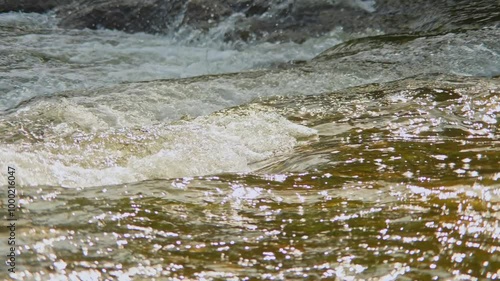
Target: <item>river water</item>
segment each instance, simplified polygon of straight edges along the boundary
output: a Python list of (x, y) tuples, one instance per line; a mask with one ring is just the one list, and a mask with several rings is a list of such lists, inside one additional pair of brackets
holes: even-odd
[[(500, 278), (500, 40), (500, 31), (495, 25), (431, 34), (384, 35), (376, 30), (348, 34), (340, 28), (322, 36), (298, 43), (224, 42), (223, 31), (235, 24), (233, 16), (203, 35), (190, 30), (159, 36), (104, 30), (67, 30), (58, 28), (54, 14), (0, 13), (0, 146), (1, 186), (7, 187), (7, 166), (15, 167), (19, 205), (16, 233), (17, 273), (1, 274), (19, 280), (495, 280)], [(7, 253), (7, 230), (2, 228), (1, 254)]]

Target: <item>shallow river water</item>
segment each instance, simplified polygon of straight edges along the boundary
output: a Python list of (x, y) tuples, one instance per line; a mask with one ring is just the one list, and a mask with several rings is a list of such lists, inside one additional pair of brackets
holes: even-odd
[[(500, 278), (500, 33), (496, 26), (428, 35), (384, 35), (375, 29), (351, 35), (340, 30), (302, 43), (224, 43), (218, 33), (230, 20), (211, 30), (203, 40), (193, 41), (191, 37), (127, 34), (116, 31), (59, 30), (52, 15), (10, 13), (0, 15), (0, 110), (0, 160), (2, 193), (7, 193), (8, 166), (16, 168), (18, 203), (16, 237), (16, 273), (9, 273), (2, 263), (0, 278), (20, 280), (495, 280)], [(2, 227), (0, 249), (3, 257), (7, 252), (8, 228)]]

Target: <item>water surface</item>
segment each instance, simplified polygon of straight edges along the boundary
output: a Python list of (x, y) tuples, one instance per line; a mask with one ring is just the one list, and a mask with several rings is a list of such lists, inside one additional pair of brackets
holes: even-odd
[[(487, 27), (440, 34), (383, 35), (369, 30), (364, 34), (345, 34), (340, 31), (302, 43), (224, 43), (213, 29), (205, 43), (172, 36), (132, 35), (115, 31), (65, 30), (57, 28), (51, 15), (21, 14), (2, 14), (0, 18), (3, 40), (0, 46), (0, 105), (0, 167), (16, 166), (20, 208), (16, 231), (18, 264), (10, 277), (19, 280), (494, 280), (500, 279), (500, 97), (498, 28)], [(0, 185), (7, 186), (6, 177), (0, 178)], [(309, 60), (304, 62), (286, 63), (290, 60)], [(2, 241), (1, 253), (8, 251)]]

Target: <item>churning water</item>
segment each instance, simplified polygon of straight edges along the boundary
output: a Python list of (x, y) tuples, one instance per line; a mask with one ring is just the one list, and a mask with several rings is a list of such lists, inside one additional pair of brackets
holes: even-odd
[[(223, 30), (235, 22), (233, 16), (204, 35), (187, 30), (174, 34), (159, 36), (104, 30), (65, 30), (57, 28), (52, 14), (0, 14), (0, 166), (6, 175), (8, 166), (16, 167), (20, 211), (16, 238), (18, 243), (16, 273), (9, 276), (23, 280), (500, 280), (500, 78), (500, 30), (494, 26), (432, 35), (384, 35), (371, 29), (362, 34), (347, 34), (340, 29), (322, 37), (296, 43), (223, 42)], [(358, 1), (369, 10), (373, 8), (367, 1)], [(7, 186), (7, 176), (2, 176), (0, 185)], [(6, 245), (3, 240), (0, 249), (7, 254)], [(306, 61), (290, 65), (287, 61)]]

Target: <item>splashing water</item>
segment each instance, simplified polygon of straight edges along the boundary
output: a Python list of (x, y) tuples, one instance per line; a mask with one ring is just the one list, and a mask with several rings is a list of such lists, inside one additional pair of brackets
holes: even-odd
[[(204, 35), (191, 30), (160, 36), (101, 30), (61, 30), (52, 15), (1, 13), (0, 82), (2, 113), (0, 117), (0, 167), (15, 166), (20, 212), (16, 230), (18, 265), (10, 277), (20, 280), (472, 280), (500, 280), (500, 182), (499, 87), (500, 60), (497, 28), (482, 28), (444, 34), (381, 35), (371, 30), (364, 34), (347, 34), (340, 31), (299, 44), (291, 43), (223, 42), (223, 30), (236, 23), (240, 15), (234, 15)], [(371, 13), (374, 1), (355, 1)], [(8, 178), (1, 176), (0, 185), (6, 187)], [(288, 65), (288, 60), (310, 60)], [(2, 237), (7, 236), (7, 228), (1, 228)], [(2, 241), (0, 251), (8, 253)]]

